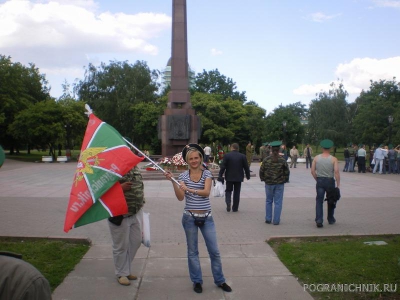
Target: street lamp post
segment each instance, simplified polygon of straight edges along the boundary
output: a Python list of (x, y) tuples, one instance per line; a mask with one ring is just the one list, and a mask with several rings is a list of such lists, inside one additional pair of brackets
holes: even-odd
[(391, 144), (392, 127), (393, 120), (393, 116), (391, 115), (388, 116), (389, 128), (389, 143), (387, 144)]
[(286, 127), (287, 123), (285, 120), (282, 122), (283, 130), (283, 143), (286, 147)]

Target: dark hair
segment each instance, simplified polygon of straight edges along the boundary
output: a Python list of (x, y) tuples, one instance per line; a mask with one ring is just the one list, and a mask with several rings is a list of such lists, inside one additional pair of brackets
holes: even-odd
[(231, 146), (231, 148), (235, 150), (239, 150), (239, 146), (238, 143), (233, 143)]

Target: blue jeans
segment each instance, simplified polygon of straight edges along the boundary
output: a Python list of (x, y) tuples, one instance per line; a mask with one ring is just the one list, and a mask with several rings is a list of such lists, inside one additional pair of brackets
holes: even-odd
[(397, 174), (400, 174), (400, 160), (398, 157), (397, 162)]
[(265, 220), (268, 221), (272, 221), (272, 204), (274, 203), (273, 223), (275, 224), (279, 224), (282, 208), (283, 196), (284, 188), (284, 184), (269, 185), (267, 184), (265, 185), (266, 199), (266, 215)]
[[(335, 188), (335, 182), (334, 178), (322, 177), (317, 177), (316, 192), (317, 192), (316, 201), (316, 215), (315, 222), (318, 223), (323, 223), (323, 204), (325, 196), (325, 195), (327, 191)], [(334, 205), (330, 205), (328, 202), (328, 222), (335, 222), (334, 213), (334, 209), (335, 209)]]
[(345, 158), (345, 165), (343, 171), (346, 172), (348, 171), (350, 160), (350, 158)]
[(354, 169), (355, 157), (350, 157), (349, 164), (348, 172), (354, 172)]
[(187, 246), (188, 263), (190, 278), (193, 283), (203, 283), (198, 248), (198, 230), (200, 229), (205, 241), (211, 261), (211, 268), (215, 284), (219, 285), (225, 282), (225, 279), (222, 270), (222, 266), (220, 254), (218, 247), (215, 225), (212, 216), (208, 216), (203, 226), (199, 227), (194, 224), (194, 218), (190, 215), (183, 214), (182, 220), (182, 224), (186, 234)]
[(388, 172), (390, 175), (393, 171), (394, 174), (396, 171), (396, 163), (395, 159), (389, 159), (389, 165)]

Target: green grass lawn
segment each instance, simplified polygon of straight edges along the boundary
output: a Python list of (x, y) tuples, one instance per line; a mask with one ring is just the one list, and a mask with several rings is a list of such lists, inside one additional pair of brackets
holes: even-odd
[[(268, 242), (277, 254), (279, 258), (300, 282), (303, 287), (309, 286), (310, 294), (316, 299), (400, 299), (400, 235), (382, 235), (380, 236), (350, 236), (328, 237), (293, 238), (272, 239)], [(331, 288), (347, 284), (349, 289), (356, 292), (321, 292), (325, 287), (321, 284), (325, 284)], [(369, 285), (363, 288), (373, 292), (358, 292), (352, 284), (361, 285)], [(385, 241), (388, 245), (365, 245), (366, 241)], [(396, 292), (376, 292), (377, 285), (382, 291), (385, 287)]]
[(7, 251), (15, 253), (22, 254), (22, 259), (28, 262), (38, 269), (46, 278), (49, 281), (52, 291), (60, 284), (69, 273), (73, 270), (75, 266), (82, 258), (89, 249), (89, 243), (88, 243), (51, 239), (35, 239), (7, 238), (0, 238), (0, 251)]

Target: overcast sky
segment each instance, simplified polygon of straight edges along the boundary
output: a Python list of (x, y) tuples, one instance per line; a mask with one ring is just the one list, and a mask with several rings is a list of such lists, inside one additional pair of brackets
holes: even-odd
[[(281, 104), (285, 105), (299, 101), (307, 105), (320, 90), (328, 91), (330, 82), (343, 81), (344, 87), (350, 94), (349, 101), (353, 101), (362, 89), (367, 90), (371, 80), (400, 78), (400, 0), (191, 0), (187, 0), (189, 63), (196, 73), (218, 69), (220, 73), (235, 80), (239, 91), (246, 91), (247, 98), (256, 102), (269, 112)], [(45, 74), (51, 85), (51, 95), (57, 98), (62, 94), (62, 83), (66, 80), (71, 84), (77, 79), (83, 79), (85, 66), (113, 60), (134, 62), (138, 60), (145, 60), (150, 68), (163, 70), (171, 54), (171, 26), (172, 0), (114, 0), (110, 1), (74, 0), (35, 1), (19, 0), (0, 1), (0, 54), (10, 56), (13, 61), (25, 64), (32, 62)]]

